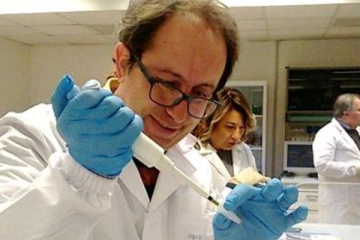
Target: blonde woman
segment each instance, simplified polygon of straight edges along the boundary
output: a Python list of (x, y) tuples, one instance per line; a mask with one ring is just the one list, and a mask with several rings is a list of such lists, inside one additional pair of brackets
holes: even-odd
[(216, 182), (217, 184), (216, 189), (220, 189), (235, 175), (247, 168), (252, 168), (256, 173), (257, 169), (255, 159), (249, 147), (244, 141), (246, 136), (253, 131), (256, 125), (256, 120), (250, 109), (249, 103), (241, 92), (234, 88), (224, 87), (217, 95), (219, 101), (221, 105), (210, 117), (200, 122), (193, 132), (193, 133), (199, 140), (197, 147), (201, 154), (208, 159), (212, 166), (214, 171), (217, 171), (221, 176)]

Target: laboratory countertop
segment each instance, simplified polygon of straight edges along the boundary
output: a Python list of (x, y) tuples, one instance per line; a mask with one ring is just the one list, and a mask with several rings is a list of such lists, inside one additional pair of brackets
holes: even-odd
[[(337, 239), (346, 240), (353, 240), (360, 239), (359, 234), (360, 236), (360, 225), (347, 225), (331, 224), (305, 223), (301, 223), (296, 225), (293, 227), (300, 228), (301, 228), (301, 232), (304, 233), (311, 233), (320, 235), (324, 236), (324, 238), (320, 238), (325, 240), (328, 239), (334, 239), (336, 238), (330, 238), (332, 237), (326, 238), (326, 236), (338, 237)], [(287, 240), (285, 234), (278, 240)], [(307, 239), (305, 238), (298, 238), (301, 239)], [(315, 238), (313, 239), (317, 239), (319, 238)]]

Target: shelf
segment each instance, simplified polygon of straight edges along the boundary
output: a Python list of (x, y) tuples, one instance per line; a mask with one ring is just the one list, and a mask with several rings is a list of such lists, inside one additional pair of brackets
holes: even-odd
[(288, 122), (327, 122), (331, 121), (332, 117), (333, 116), (328, 117), (330, 116), (289, 116), (287, 119)]
[(261, 146), (249, 145), (249, 146), (251, 150), (260, 151), (262, 150), (262, 147)]
[(324, 111), (309, 111), (311, 110), (306, 111), (302, 110), (303, 111), (297, 110), (286, 110), (287, 114), (291, 114), (292, 116), (292, 114), (297, 115), (295, 114), (302, 115), (331, 115), (332, 113), (332, 111), (322, 110)]
[(302, 113), (296, 112), (287, 112), (286, 115), (286, 121), (289, 122), (327, 122), (331, 121), (332, 117), (332, 113), (330, 112), (306, 112)]

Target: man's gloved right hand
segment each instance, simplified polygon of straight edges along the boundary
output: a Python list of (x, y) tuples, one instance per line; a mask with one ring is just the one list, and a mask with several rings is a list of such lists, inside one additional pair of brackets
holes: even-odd
[(113, 95), (110, 91), (103, 89), (86, 89), (80, 91), (74, 84), (70, 76), (65, 76), (58, 85), (52, 97), (52, 103), (57, 122), (57, 129), (67, 144), (70, 155), (80, 164), (91, 171), (99, 175), (110, 178), (119, 175), (121, 171), (132, 158), (132, 145), (142, 130), (143, 126), (142, 119), (129, 108), (125, 106), (121, 99)]
[(279, 238), (283, 232), (295, 224), (300, 222), (306, 219), (308, 211), (307, 207), (301, 206), (292, 212), (288, 212), (289, 206), (296, 202), (298, 195), (298, 189), (294, 186), (290, 186), (284, 187), (280, 180), (276, 179), (272, 179), (264, 186), (260, 188), (252, 186), (248, 184), (238, 184), (226, 198), (224, 204), (224, 208), (229, 211), (233, 211), (238, 216), (242, 219), (242, 223), (236, 224), (228, 219), (220, 213), (215, 214), (213, 222), (213, 227), (216, 240), (246, 240), (250, 239), (263, 240), (274, 240)]

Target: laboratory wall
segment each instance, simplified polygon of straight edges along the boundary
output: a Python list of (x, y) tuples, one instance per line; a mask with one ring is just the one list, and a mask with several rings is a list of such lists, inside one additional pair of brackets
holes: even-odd
[(250, 81), (267, 81), (267, 105), (266, 128), (266, 166), (265, 173), (271, 175), (273, 171), (273, 159), (274, 145), (272, 139), (274, 132), (274, 128), (272, 127), (274, 124), (274, 110), (276, 81), (277, 47), (277, 43), (273, 41), (261, 42), (250, 42), (242, 41), (240, 49), (239, 60), (230, 79), (232, 81), (239, 81), (243, 80)]
[(360, 66), (360, 39), (344, 39), (340, 40), (328, 40), (296, 41), (285, 41), (279, 42), (278, 49), (277, 85), (275, 94), (276, 99), (274, 128), (276, 132), (273, 136), (272, 144), (276, 146), (274, 153), (274, 176), (279, 176), (282, 170), (283, 148), (283, 144), (285, 137), (285, 124), (286, 90), (286, 67), (307, 67), (311, 68), (316, 67), (341, 67)]
[(73, 45), (53, 45), (51, 46), (33, 46), (31, 49), (31, 55), (30, 60), (32, 64), (31, 67), (31, 103), (34, 104), (42, 102), (49, 102), (53, 90), (60, 79), (66, 74), (71, 75), (77, 84), (80, 86), (87, 80), (92, 79), (97, 79), (101, 81), (104, 81), (113, 68), (113, 64), (112, 60), (114, 45), (83, 45), (79, 46)]
[(338, 39), (336, 40), (313, 40), (291, 41), (263, 42), (243, 42), (240, 52), (240, 60), (233, 73), (231, 80), (235, 80), (239, 81), (244, 80), (263, 80), (267, 81), (267, 107), (266, 142), (266, 174), (276, 178), (281, 175), (283, 167), (283, 145), (285, 137), (285, 119), (286, 97), (286, 67), (312, 68), (321, 67), (339, 67), (360, 66), (360, 39)]
[[(250, 80), (257, 81), (267, 81), (267, 97), (266, 160), (267, 164), (266, 171), (267, 175), (278, 177), (282, 171), (282, 149), (284, 138), (285, 106), (286, 66), (297, 67), (360, 66), (360, 39), (348, 40), (323, 40), (248, 42), (242, 41), (239, 60), (231, 77), (232, 81)], [(113, 68), (112, 60), (114, 44), (104, 45), (70, 45), (28, 46), (0, 39), (0, 71), (2, 75), (0, 82), (0, 94), (1, 98), (0, 109), (1, 115), (10, 110), (20, 111), (40, 102), (49, 102), (53, 90), (60, 78), (65, 74), (71, 74), (77, 83), (81, 85), (88, 79), (95, 78), (102, 81)]]
[(14, 42), (0, 37), (0, 110), (0, 116), (2, 116), (9, 111), (21, 111), (27, 108), (31, 97), (31, 92), (30, 88), (31, 84), (30, 67), (31, 64), (30, 59), (30, 46)]
[[(82, 85), (85, 80), (93, 78), (98, 79), (104, 79), (111, 70), (113, 65), (111, 61), (113, 54), (114, 44), (108, 45), (68, 46), (61, 45), (59, 46), (35, 46), (31, 48), (31, 77), (32, 81), (31, 86), (31, 105), (41, 102), (49, 102), (50, 96), (59, 79), (65, 74), (71, 74), (78, 84)], [(244, 42), (241, 43), (239, 61), (235, 68), (231, 79), (232, 81), (247, 80), (266, 80), (268, 83), (268, 104), (267, 131), (268, 136), (272, 136), (273, 132), (274, 106), (274, 99), (276, 72), (276, 42)], [(275, 147), (271, 143), (271, 138), (267, 139), (267, 160), (268, 162), (266, 172), (271, 173), (273, 167), (272, 156), (273, 152), (272, 148)]]

